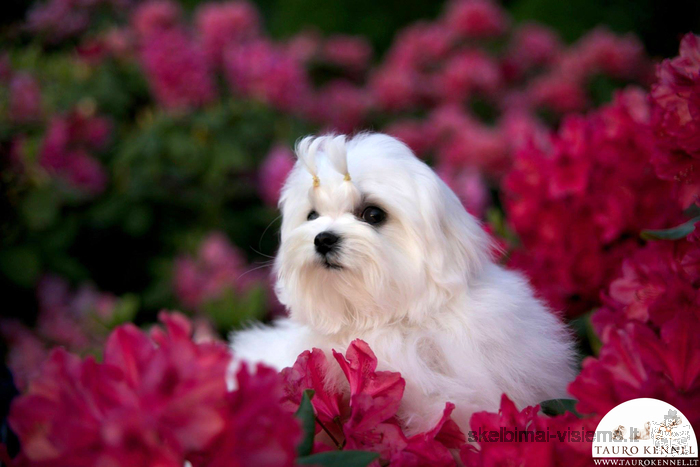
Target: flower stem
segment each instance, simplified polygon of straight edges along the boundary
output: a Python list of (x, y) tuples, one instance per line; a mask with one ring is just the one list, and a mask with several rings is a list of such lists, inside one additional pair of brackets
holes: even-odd
[(344, 446), (344, 443), (341, 445), (334, 436), (324, 425), (319, 419), (318, 416), (315, 416), (316, 421), (320, 426), (325, 433), (329, 436), (336, 446), (338, 450), (342, 450)]

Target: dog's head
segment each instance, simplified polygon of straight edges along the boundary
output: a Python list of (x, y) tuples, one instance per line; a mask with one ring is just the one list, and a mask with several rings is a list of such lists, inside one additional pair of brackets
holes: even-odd
[(341, 136), (306, 137), (296, 147), (298, 160), (283, 188), (280, 203), (283, 216), (280, 250), (276, 259), (277, 293), (294, 318), (323, 333), (335, 333), (369, 328), (401, 320), (418, 322), (427, 318), (465, 290), (471, 278), (489, 261), (489, 238), (474, 218), (467, 213), (456, 196), (429, 167), (414, 156), (408, 147), (392, 137), (381, 134), (361, 134), (351, 139)]

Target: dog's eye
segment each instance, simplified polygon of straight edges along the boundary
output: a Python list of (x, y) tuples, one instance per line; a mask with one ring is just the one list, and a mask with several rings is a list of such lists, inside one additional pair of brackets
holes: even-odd
[(315, 210), (311, 210), (307, 216), (307, 220), (310, 221), (311, 221), (318, 218), (319, 216), (319, 215)]
[(376, 225), (382, 222), (386, 219), (386, 213), (381, 209), (375, 206), (370, 206), (365, 208), (362, 214), (362, 219), (366, 222), (371, 225)]

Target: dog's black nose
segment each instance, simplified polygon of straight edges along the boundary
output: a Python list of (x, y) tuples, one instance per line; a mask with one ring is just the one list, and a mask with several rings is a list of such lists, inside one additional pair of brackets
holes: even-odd
[(318, 253), (324, 255), (334, 250), (337, 246), (339, 242), (339, 237), (335, 234), (331, 232), (325, 231), (320, 233), (315, 237), (314, 242), (315, 248)]

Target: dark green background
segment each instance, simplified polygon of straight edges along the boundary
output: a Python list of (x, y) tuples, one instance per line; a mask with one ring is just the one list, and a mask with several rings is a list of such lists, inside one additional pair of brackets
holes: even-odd
[[(573, 41), (596, 25), (603, 24), (618, 32), (633, 32), (641, 37), (649, 53), (655, 56), (673, 56), (677, 50), (679, 39), (685, 32), (700, 32), (700, 0), (506, 0), (502, 2), (516, 21), (535, 20), (554, 27), (566, 41)], [(274, 37), (284, 38), (308, 27), (313, 27), (325, 33), (338, 32), (363, 35), (369, 38), (379, 56), (389, 46), (396, 31), (403, 26), (422, 18), (433, 18), (439, 14), (445, 2), (440, 1), (368, 0), (255, 0), (265, 18), (266, 28)], [(0, 4), (0, 24), (9, 24), (22, 18), (30, 2), (26, 0), (3, 0)], [(196, 7), (200, 0), (180, 0), (189, 11)]]

